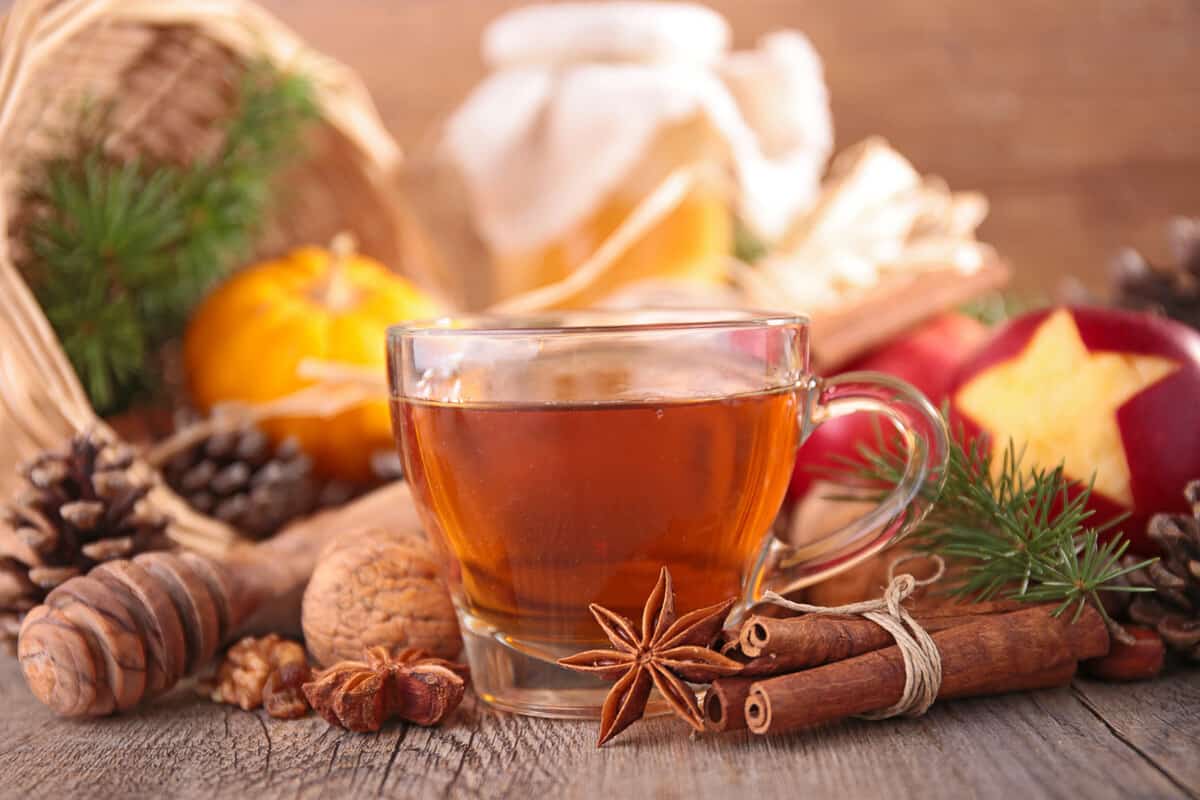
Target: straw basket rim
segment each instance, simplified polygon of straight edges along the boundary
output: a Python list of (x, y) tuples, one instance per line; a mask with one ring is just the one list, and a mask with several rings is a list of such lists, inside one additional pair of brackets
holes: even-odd
[[(110, 427), (96, 415), (46, 317), (16, 267), (10, 239), (20, 159), (5, 156), (20, 151), (20, 137), (29, 133), (16, 130), (17, 110), (40, 71), (94, 26), (113, 25), (192, 29), (244, 61), (264, 59), (287, 71), (304, 74), (311, 82), (320, 119), (348, 144), (353, 163), (388, 221), (398, 230), (402, 213), (393, 185), (402, 161), (402, 151), (384, 125), (363, 81), (348, 67), (308, 46), (299, 36), (264, 9), (247, 0), (17, 0), (0, 21), (0, 223), (3, 227), (0, 237), (0, 434), (7, 440), (7, 452), (0, 454), (0, 493), (8, 494), (14, 485), (17, 464), (38, 451), (58, 447), (74, 433), (93, 431), (116, 438)], [(224, 523), (195, 512), (159, 480), (146, 501), (174, 518), (173, 535), (178, 544), (217, 555), (241, 538)], [(146, 475), (157, 474), (145, 465)]]

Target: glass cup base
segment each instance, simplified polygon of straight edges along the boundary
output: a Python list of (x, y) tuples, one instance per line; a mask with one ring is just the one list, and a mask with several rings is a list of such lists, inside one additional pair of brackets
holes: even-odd
[[(554, 663), (555, 659), (570, 655), (584, 648), (567, 647), (560, 652), (555, 648), (530, 645), (514, 640), (473, 616), (459, 612), (465, 654), (471, 669), (472, 685), (477, 695), (494, 708), (522, 715), (561, 719), (599, 719), (604, 701), (612, 686), (611, 682), (568, 670)], [(671, 712), (668, 704), (655, 693), (647, 705), (645, 716), (654, 716)]]

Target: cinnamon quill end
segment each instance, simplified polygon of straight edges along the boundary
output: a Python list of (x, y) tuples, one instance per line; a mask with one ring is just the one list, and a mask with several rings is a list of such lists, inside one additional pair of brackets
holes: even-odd
[[(1109, 648), (1108, 630), (1098, 612), (1086, 606), (1074, 622), (1068, 615), (1054, 616), (1052, 606), (1037, 606), (1010, 613), (980, 617), (977, 621), (932, 634), (941, 659), (942, 675), (938, 699), (994, 694), (1064, 685), (1072, 679), (1078, 661), (1105, 655)], [(887, 708), (900, 700), (905, 684), (905, 667), (898, 647), (890, 647), (815, 668), (760, 680), (749, 686), (744, 712), (748, 729), (761, 734), (792, 730)]]
[(702, 707), (705, 725), (708, 730), (721, 732), (746, 729), (745, 706), (750, 688), (756, 678), (731, 678), (719, 678), (710, 685), (704, 696)]

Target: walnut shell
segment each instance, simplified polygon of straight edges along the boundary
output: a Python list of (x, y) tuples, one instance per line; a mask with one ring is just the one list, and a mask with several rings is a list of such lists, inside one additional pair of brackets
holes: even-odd
[(260, 638), (248, 636), (231, 646), (222, 659), (211, 696), (214, 702), (234, 704), (247, 711), (264, 706), (272, 717), (283, 719), (299, 718), (307, 714), (308, 704), (300, 687), (310, 679), (310, 671), (304, 649), (296, 642), (284, 639), (274, 633)]
[(393, 654), (410, 647), (420, 648), (438, 657), (450, 659), (460, 652), (462, 644), (454, 608), (436, 565), (436, 558), (430, 545), (420, 534), (376, 529), (350, 532), (331, 541), (321, 553), (302, 602), (302, 625), (308, 650), (313, 660), (324, 668), (343, 660), (361, 660), (367, 648), (381, 645)]

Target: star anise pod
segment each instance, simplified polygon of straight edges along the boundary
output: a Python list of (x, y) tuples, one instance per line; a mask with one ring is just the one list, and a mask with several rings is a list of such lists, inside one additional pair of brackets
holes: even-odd
[(377, 646), (366, 650), (367, 661), (345, 661), (335, 664), (304, 685), (303, 691), (312, 707), (331, 724), (360, 732), (378, 731), (386, 720), (395, 717), (424, 726), (437, 724), (457, 707), (463, 698), (469, 673), (466, 666), (437, 658), (418, 648), (408, 648), (393, 656), (385, 647)]
[(676, 713), (698, 731), (703, 731), (703, 717), (693, 690), (686, 682), (707, 683), (718, 677), (736, 674), (742, 668), (739, 663), (710, 648), (735, 600), (729, 600), (676, 617), (671, 576), (664, 566), (658, 581), (645, 604), (640, 632), (627, 618), (595, 604), (588, 607), (615, 649), (588, 650), (557, 661), (564, 667), (616, 682), (603, 703), (598, 746), (602, 745), (642, 717), (652, 688), (656, 688)]

